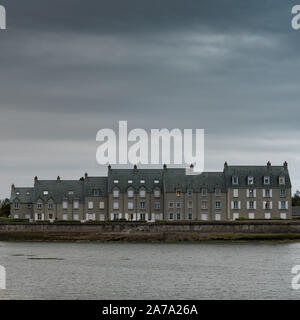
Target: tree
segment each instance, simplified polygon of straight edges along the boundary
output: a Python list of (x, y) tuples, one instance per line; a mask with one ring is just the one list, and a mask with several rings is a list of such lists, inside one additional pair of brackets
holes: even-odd
[(9, 199), (6, 199), (0, 202), (0, 216), (3, 217), (8, 217), (10, 214), (10, 204)]
[(298, 191), (297, 191), (292, 198), (292, 206), (300, 206), (300, 192)]

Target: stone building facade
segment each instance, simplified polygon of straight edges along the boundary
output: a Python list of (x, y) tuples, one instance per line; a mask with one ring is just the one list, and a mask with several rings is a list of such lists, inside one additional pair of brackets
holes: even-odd
[(55, 180), (40, 180), (35, 176), (33, 188), (18, 188), (12, 184), (11, 197), (11, 217), (17, 219), (44, 220), (77, 220), (81, 221), (96, 220), (102, 221), (123, 219), (132, 221), (183, 220), (224, 220), (234, 220), (239, 218), (254, 219), (290, 219), (292, 215), (291, 194), (291, 182), (286, 161), (282, 166), (272, 166), (270, 162), (263, 166), (230, 166), (225, 162), (222, 172), (204, 172), (198, 175), (193, 173), (192, 167), (188, 169), (178, 168), (168, 168), (164, 165), (163, 169), (139, 169), (135, 166), (131, 169), (113, 169), (109, 165), (107, 177), (89, 177), (88, 174), (78, 180), (63, 180), (59, 177)]

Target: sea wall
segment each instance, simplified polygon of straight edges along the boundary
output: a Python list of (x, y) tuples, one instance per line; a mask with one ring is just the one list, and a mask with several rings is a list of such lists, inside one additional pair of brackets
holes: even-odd
[(150, 223), (128, 222), (114, 222), (92, 223), (77, 224), (73, 223), (0, 223), (0, 240), (57, 241), (74, 241), (78, 240), (95, 241), (185, 241), (210, 240), (217, 240), (284, 239), (300, 239), (300, 221), (294, 221), (290, 220), (282, 221), (277, 221), (232, 221), (200, 222), (166, 222)]

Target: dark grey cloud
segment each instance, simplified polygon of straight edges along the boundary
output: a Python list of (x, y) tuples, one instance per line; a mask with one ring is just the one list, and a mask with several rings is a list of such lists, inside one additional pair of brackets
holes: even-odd
[(13, 182), (24, 185), (32, 183), (32, 176), (38, 175), (47, 178), (56, 177), (58, 173), (63, 177), (79, 177), (87, 170), (94, 174), (104, 173), (106, 169), (98, 167), (95, 160), (96, 143), (95, 138), (96, 132), (103, 127), (116, 128), (117, 120), (129, 120), (129, 127), (156, 128), (206, 128), (206, 168), (211, 169), (221, 169), (224, 160), (234, 163), (263, 163), (270, 159), (274, 163), (281, 163), (286, 159), (290, 164), (295, 188), (300, 188), (300, 177), (297, 168), (300, 159), (299, 146), (299, 83), (297, 71), (300, 65), (299, 50), (299, 32), (291, 29), (291, 11), (294, 1), (271, 0), (267, 1), (167, 0), (162, 1), (138, 0), (83, 1), (71, 0), (50, 1), (42, 0), (0, 0), (7, 10), (8, 31), (0, 32), (0, 121), (1, 175), (0, 198), (9, 194), (9, 185)]

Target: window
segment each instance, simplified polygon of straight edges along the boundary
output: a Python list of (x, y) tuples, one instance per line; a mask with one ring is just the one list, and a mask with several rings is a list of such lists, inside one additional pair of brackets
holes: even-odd
[(281, 213), (280, 216), (281, 219), (286, 219), (286, 213)]
[(202, 194), (202, 196), (207, 196), (207, 189), (206, 188), (202, 188), (201, 192)]
[(238, 183), (238, 177), (237, 176), (233, 176), (232, 179), (232, 183), (233, 185), (237, 185)]
[(154, 204), (154, 208), (155, 210), (159, 210), (160, 208), (160, 202), (155, 202)]
[(146, 192), (143, 188), (141, 191), (140, 189), (140, 197), (144, 198), (146, 196)]
[(99, 196), (100, 195), (100, 191), (98, 189), (94, 189), (93, 192), (93, 196)]
[(20, 195), (20, 192), (18, 191), (17, 190), (16, 195)]
[(141, 181), (140, 179), (140, 184), (145, 184), (145, 180), (143, 178)]
[(113, 190), (113, 196), (114, 198), (118, 198), (119, 196), (119, 190)]
[(79, 219), (79, 215), (78, 214), (74, 214), (73, 219), (78, 221)]
[(255, 209), (254, 201), (249, 201), (249, 205), (248, 209)]
[(179, 197), (181, 196), (181, 191), (179, 190), (176, 191), (176, 196)]
[(248, 185), (253, 185), (254, 183), (254, 177), (253, 176), (249, 176), (248, 179)]
[(133, 203), (134, 202), (130, 201), (128, 203), (128, 208), (129, 210), (133, 210), (133, 206), (134, 208), (133, 204)]
[(264, 183), (265, 185), (269, 185), (270, 183), (270, 177), (268, 176), (264, 176)]
[(233, 201), (233, 209), (239, 209), (239, 201)]
[(133, 198), (134, 196), (134, 191), (132, 190), (128, 190), (127, 194), (128, 196), (128, 198)]
[(74, 191), (69, 191), (68, 194), (70, 195), (74, 195)]
[(216, 196), (220, 196), (221, 194), (221, 190), (218, 188), (215, 189), (215, 194)]
[(201, 214), (201, 220), (207, 220), (208, 218), (207, 219), (207, 214)]
[(14, 205), (14, 209), (19, 209), (19, 202), (15, 202)]
[(190, 198), (193, 194), (193, 192), (190, 188), (187, 192), (187, 194)]
[(39, 213), (37, 215), (37, 220), (42, 220), (42, 215), (43, 214)]
[(154, 191), (154, 197), (158, 198), (159, 196), (160, 198), (160, 189), (159, 191), (158, 189)]
[(249, 219), (254, 219), (255, 218), (255, 214), (253, 213), (249, 213)]
[(221, 202), (220, 201), (216, 201), (216, 208), (217, 210), (221, 209)]
[(176, 202), (176, 208), (181, 208), (181, 202)]
[(115, 210), (119, 209), (119, 202), (118, 201), (114, 201), (113, 204), (113, 209), (115, 209)]
[(263, 203), (263, 207), (265, 210), (272, 209), (272, 202), (270, 201), (264, 201)]
[(169, 214), (169, 219), (172, 220), (174, 219), (174, 214), (172, 213)]
[(119, 182), (118, 178), (117, 180), (116, 178), (114, 181), (114, 184), (118, 184)]
[(154, 180), (155, 185), (156, 184), (159, 184), (159, 180)]
[(192, 213), (188, 213), (188, 219), (191, 220), (193, 219), (193, 214)]
[(49, 220), (53, 220), (53, 214), (51, 213), (48, 215), (49, 219)]
[(248, 197), (250, 197), (251, 198), (256, 196), (256, 192), (255, 189), (248, 189)]
[(170, 201), (169, 204), (169, 208), (174, 208), (174, 201)]
[(181, 213), (177, 213), (176, 215), (176, 219), (179, 220), (181, 220)]
[(50, 202), (48, 204), (48, 209), (51, 209), (49, 210), (53, 209), (53, 204), (54, 203)]
[(99, 209), (104, 209), (105, 206), (104, 201), (100, 201), (99, 204)]
[(37, 203), (37, 209), (42, 209), (42, 203), (38, 202), (40, 203)]
[(217, 213), (216, 215), (215, 213), (215, 220), (220, 221), (221, 219), (221, 214)]
[(32, 205), (31, 204), (27, 204), (27, 208), (30, 209), (32, 208)]
[(93, 209), (93, 203), (94, 202), (90, 201), (88, 203), (88, 209)]
[(233, 213), (233, 220), (239, 219), (239, 213)]
[(280, 208), (281, 210), (285, 210), (286, 208), (286, 201), (280, 201)]
[(50, 193), (46, 190), (44, 190), (43, 193), (44, 195), (48, 195)]
[(26, 192), (26, 196), (27, 194), (29, 197), (30, 193), (31, 192)]
[(145, 221), (146, 221), (146, 214), (144, 213), (143, 212), (140, 216), (140, 220)]
[(271, 214), (269, 213), (265, 213), (265, 219), (270, 219), (271, 218)]
[(73, 207), (74, 209), (78, 209), (79, 207), (79, 201), (74, 201), (73, 203)]
[(119, 214), (117, 213), (116, 212), (113, 216), (114, 221), (115, 220), (119, 220)]
[(202, 201), (202, 206), (201, 204), (202, 209), (207, 209), (207, 201)]
[(285, 183), (285, 177), (284, 176), (280, 176), (279, 179), (279, 183), (280, 185), (284, 185)]
[(264, 189), (264, 197), (268, 197), (266, 198), (271, 197), (271, 194), (270, 189)]
[(286, 190), (285, 189), (281, 189), (280, 192), (280, 197), (286, 197)]
[(145, 209), (145, 201), (141, 201), (140, 204), (140, 209)]
[(190, 200), (188, 202), (188, 208), (193, 208), (193, 202), (194, 201)]
[(233, 197), (238, 197), (239, 190), (237, 189), (233, 189)]
[(133, 182), (133, 180), (128, 180), (128, 184), (132, 184)]

